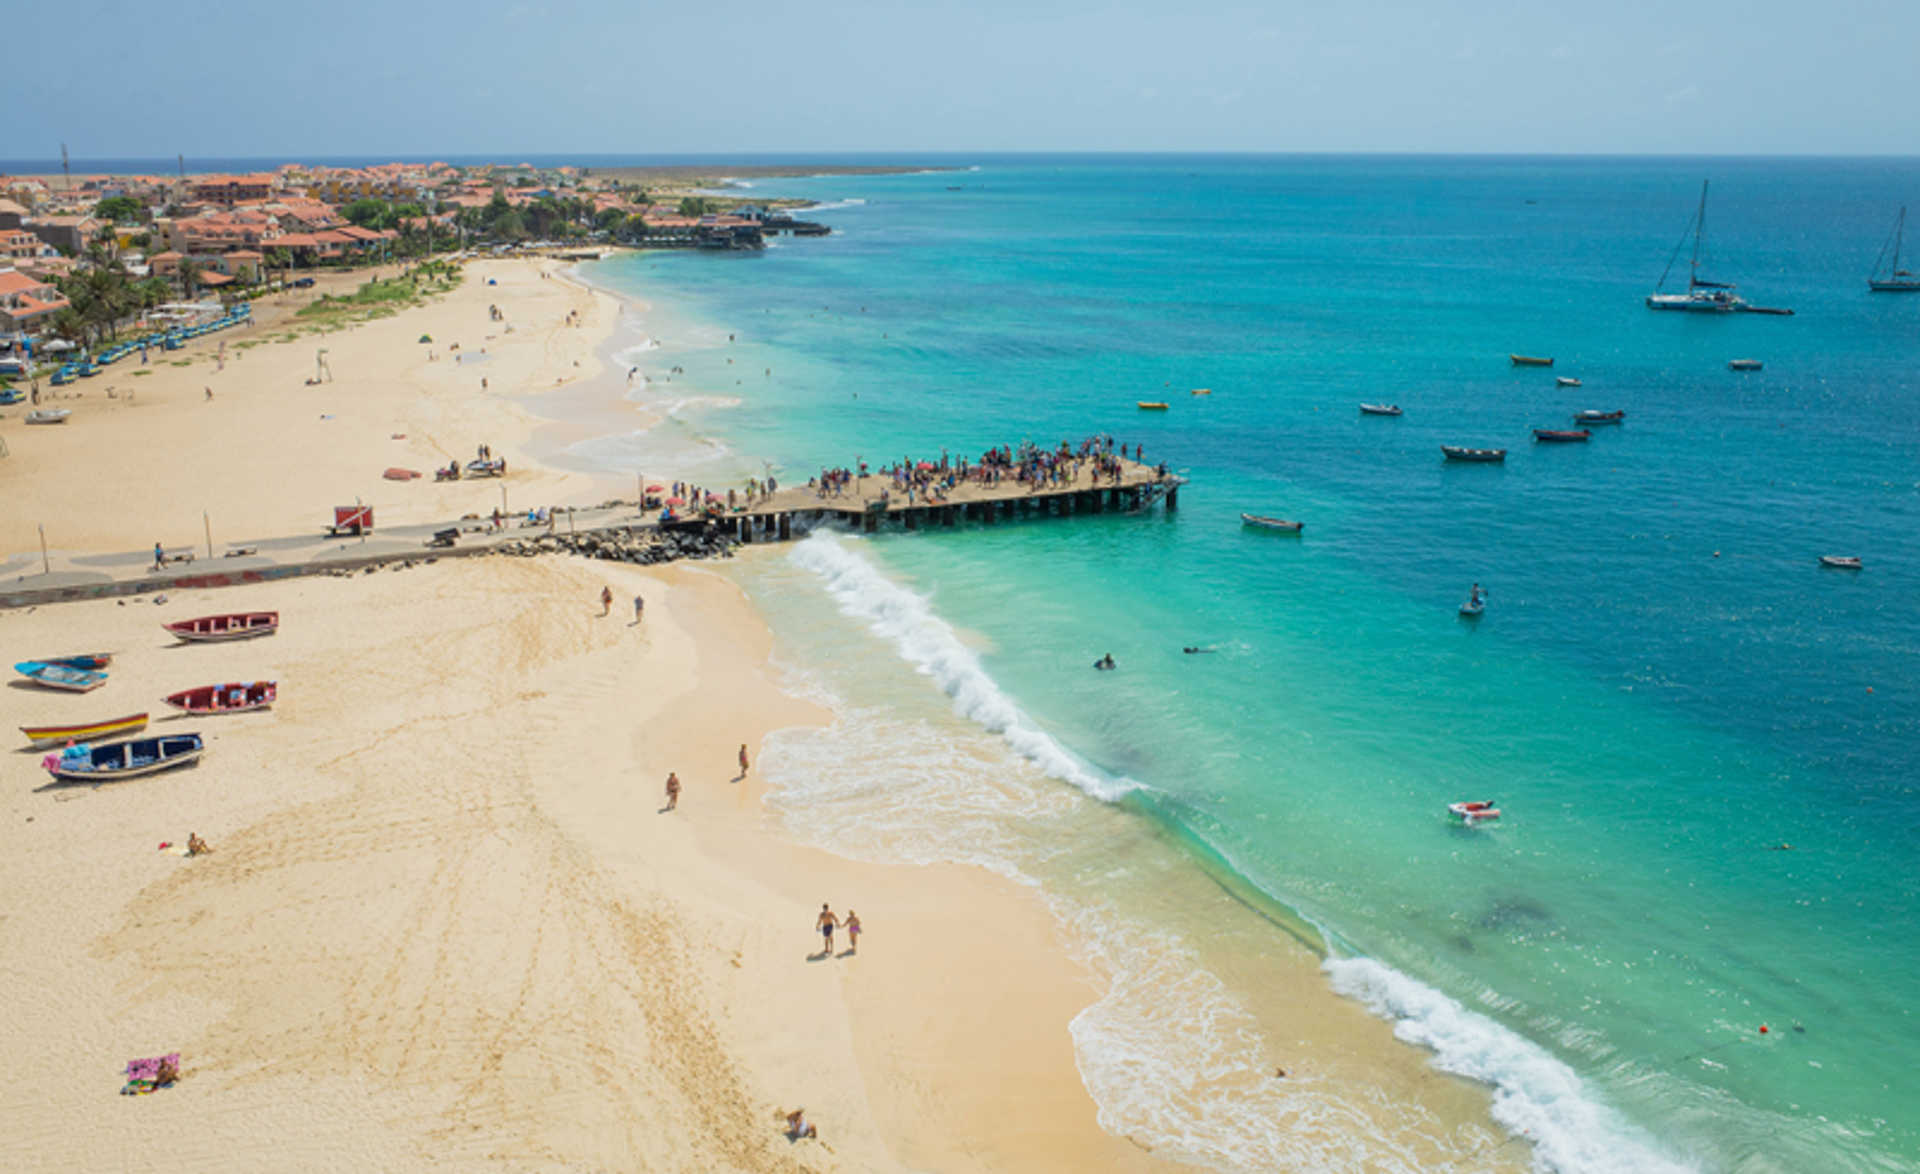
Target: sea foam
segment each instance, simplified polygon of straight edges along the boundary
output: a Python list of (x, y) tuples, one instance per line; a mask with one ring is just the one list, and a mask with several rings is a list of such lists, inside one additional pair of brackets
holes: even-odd
[(843, 613), (861, 621), (890, 644), (922, 674), (931, 677), (952, 700), (955, 712), (994, 733), (1051, 776), (1109, 803), (1142, 786), (1132, 779), (1112, 776), (1090, 765), (1045, 733), (1004, 693), (948, 623), (936, 615), (926, 599), (892, 581), (852, 547), (858, 541), (822, 531), (798, 544), (791, 557), (796, 564), (818, 576)]

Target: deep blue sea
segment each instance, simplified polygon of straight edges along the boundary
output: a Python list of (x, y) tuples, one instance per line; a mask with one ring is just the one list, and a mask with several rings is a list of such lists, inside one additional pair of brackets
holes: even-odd
[[(1538, 1165), (1561, 1170), (1920, 1170), (1920, 607), (1920, 296), (1869, 295), (1865, 281), (1903, 203), (1920, 203), (1920, 160), (1027, 157), (920, 175), (761, 181), (740, 194), (809, 196), (836, 233), (751, 255), (631, 254), (589, 268), (589, 278), (657, 303), (623, 338), (621, 357), (653, 380), (633, 396), (669, 417), (658, 429), (580, 446), (582, 462), (721, 483), (772, 469), (790, 484), (831, 466), (1108, 433), (1191, 477), (1176, 511), (860, 538), (819, 535), (742, 572), (795, 671), (843, 712), (842, 741), (797, 739), (778, 756), (798, 803), (838, 755), (893, 755), (899, 770), (835, 798), (852, 826), (1033, 879), (1066, 909), (1125, 919), (1129, 863), (1068, 842), (1059, 803), (1110, 804), (1183, 854), (1312, 923), (1333, 948), (1325, 980), (1398, 1023), (1441, 1067), (1494, 1085), (1496, 1119), (1535, 1141)], [(1110, 1122), (1221, 1168), (1405, 1168), (1384, 1157), (1286, 1152), (1225, 1103), (1186, 1122), (1143, 1122), (1094, 1021), (1075, 1024), (1083, 1072)], [(1660, 315), (1642, 304), (1688, 227), (1707, 178), (1710, 273), (1794, 317)], [(1530, 428), (1567, 428), (1584, 407), (1627, 412), (1585, 445), (1534, 445)], [(1179, 910), (1141, 912), (1160, 946), (1115, 945), (1107, 966), (1179, 948)], [(1500, 824), (1466, 831), (1443, 816), (1454, 799), (1497, 800)], [(1504, 466), (1444, 464), (1441, 444), (1508, 447)], [(1297, 539), (1243, 529), (1241, 510), (1305, 520)], [(989, 742), (1035, 777), (1015, 787), (986, 755)], [(1475, 581), (1490, 599), (1478, 623), (1456, 613)], [(1859, 554), (1863, 571), (1823, 570), (1820, 554)], [(1510, 351), (1554, 357), (1552, 370), (1512, 367)], [(1397, 402), (1402, 418), (1360, 416), (1360, 401)]]

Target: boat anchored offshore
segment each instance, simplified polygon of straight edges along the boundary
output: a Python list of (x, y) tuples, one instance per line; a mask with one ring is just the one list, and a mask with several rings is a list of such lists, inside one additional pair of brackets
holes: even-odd
[(1448, 811), (1453, 818), (1469, 826), (1499, 820), (1501, 811), (1490, 801), (1466, 801), (1449, 804)]
[(1616, 425), (1623, 422), (1625, 414), (1624, 410), (1605, 411), (1590, 409), (1577, 412), (1574, 418), (1576, 423), (1583, 426), (1604, 425)]
[[(1870, 292), (1887, 293), (1920, 292), (1920, 276), (1901, 268), (1900, 257), (1903, 244), (1904, 223), (1906, 208), (1902, 205), (1891, 239), (1883, 247), (1869, 282)], [(1882, 277), (1882, 264), (1887, 263), (1889, 246), (1891, 250), (1891, 262), (1887, 264), (1886, 275)]]
[(1729, 361), (1728, 366), (1730, 370), (1738, 372), (1749, 372), (1762, 370), (1763, 364), (1761, 360), (1755, 359), (1735, 359)]
[[(1734, 284), (1705, 280), (1700, 274), (1705, 235), (1704, 229), (1708, 182), (1704, 181), (1696, 215), (1686, 235), (1677, 246), (1653, 293), (1646, 296), (1645, 302), (1650, 309), (1659, 310), (1712, 313), (1727, 313), (1743, 309), (1747, 303), (1734, 293)], [(1661, 293), (1671, 269), (1690, 238), (1692, 242), (1688, 287), (1685, 293)]]
[(1838, 569), (1858, 570), (1863, 569), (1863, 563), (1861, 558), (1857, 556), (1842, 556), (1826, 555), (1820, 557), (1820, 562), (1823, 567)]
[(1510, 354), (1510, 361), (1513, 366), (1540, 367), (1552, 367), (1555, 360), (1551, 357), (1530, 356), (1518, 354)]
[(1139, 410), (1162, 411), (1169, 410), (1170, 404), (1166, 402), (1154, 401), (1137, 401), (1136, 405)]
[(1446, 461), (1477, 463), (1503, 463), (1506, 455), (1506, 449), (1485, 449), (1459, 446), (1441, 445), (1443, 455)]
[(1583, 386), (1582, 382), (1579, 378), (1562, 376), (1556, 378), (1556, 386), (1570, 388), (1575, 388)]
[(1590, 431), (1584, 429), (1572, 430), (1533, 429), (1533, 433), (1536, 443), (1580, 443), (1588, 441), (1591, 435)]
[(1361, 414), (1382, 416), (1397, 417), (1403, 414), (1402, 410), (1399, 406), (1390, 404), (1360, 403), (1359, 408)]
[(1278, 532), (1299, 534), (1304, 526), (1303, 522), (1256, 515), (1243, 512), (1240, 516), (1244, 526)]

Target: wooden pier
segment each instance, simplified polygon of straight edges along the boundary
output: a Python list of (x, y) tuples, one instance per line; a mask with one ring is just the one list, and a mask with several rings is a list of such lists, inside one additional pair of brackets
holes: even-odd
[(1178, 490), (1186, 479), (1152, 466), (1126, 461), (1117, 477), (1080, 472), (1072, 481), (1046, 486), (1025, 485), (1010, 478), (993, 485), (967, 481), (942, 497), (929, 498), (892, 489), (890, 479), (876, 474), (860, 478), (840, 495), (822, 496), (810, 488), (787, 489), (707, 521), (691, 518), (667, 526), (717, 524), (742, 544), (792, 540), (797, 517), (803, 533), (813, 524), (837, 521), (869, 534), (895, 522), (908, 531), (954, 527), (963, 522), (991, 524), (1032, 518), (1143, 511), (1163, 502), (1169, 513), (1178, 509)]

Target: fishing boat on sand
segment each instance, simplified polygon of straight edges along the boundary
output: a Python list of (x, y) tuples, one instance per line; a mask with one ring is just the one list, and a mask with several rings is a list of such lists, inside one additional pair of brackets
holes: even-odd
[(39, 658), (39, 663), (58, 665), (69, 668), (87, 670), (106, 669), (111, 663), (114, 654), (110, 652), (98, 652), (100, 653), (80, 654), (58, 657)]
[(48, 754), (42, 761), (43, 767), (56, 778), (79, 781), (106, 782), (142, 776), (196, 762), (204, 752), (204, 741), (199, 733), (181, 733), (104, 744), (98, 746), (78, 745), (57, 753)]
[(1506, 455), (1506, 449), (1489, 449), (1457, 446), (1441, 445), (1444, 459), (1448, 461), (1474, 463), (1503, 463)]
[(1861, 558), (1857, 556), (1840, 556), (1826, 555), (1820, 557), (1820, 562), (1823, 567), (1838, 569), (1858, 570), (1863, 569), (1863, 563)]
[(277, 697), (277, 681), (231, 683), (204, 686), (174, 693), (163, 698), (168, 705), (190, 714), (207, 715), (244, 712), (271, 708)]
[(1299, 533), (1303, 528), (1304, 523), (1242, 512), (1240, 515), (1243, 525), (1269, 531), (1289, 533)]
[(1402, 416), (1403, 412), (1399, 406), (1390, 404), (1360, 403), (1359, 408), (1361, 414), (1394, 417)]
[(136, 733), (146, 727), (149, 715), (144, 712), (103, 721), (63, 725), (20, 726), (21, 730), (30, 743), (37, 746), (84, 742)]
[(279, 621), (278, 612), (251, 612), (207, 616), (165, 624), (164, 628), (184, 642), (219, 642), (247, 639), (270, 635), (277, 631)]
[(109, 675), (102, 671), (75, 668), (64, 665), (39, 661), (24, 661), (14, 664), (15, 671), (34, 683), (49, 688), (70, 692), (87, 692), (106, 684)]
[(1579, 378), (1562, 376), (1556, 378), (1556, 386), (1570, 388), (1575, 388), (1583, 386), (1582, 382)]
[(1605, 411), (1590, 409), (1577, 412), (1574, 418), (1576, 423), (1584, 426), (1620, 424), (1624, 419), (1625, 414), (1624, 410)]
[[(1883, 247), (1869, 281), (1870, 292), (1893, 293), (1920, 292), (1920, 276), (1901, 267), (1900, 257), (1903, 245), (1904, 223), (1906, 208), (1902, 205), (1891, 239)], [(1882, 277), (1882, 265), (1886, 262), (1889, 246), (1891, 250), (1891, 261)]]
[[(1704, 222), (1709, 183), (1704, 180), (1697, 212), (1687, 232), (1676, 247), (1653, 293), (1646, 296), (1645, 303), (1650, 309), (1673, 311), (1713, 313), (1728, 313), (1743, 309), (1747, 303), (1734, 293), (1734, 284), (1706, 280), (1700, 274), (1705, 239)], [(1688, 285), (1685, 293), (1661, 293), (1670, 272), (1690, 238), (1692, 245)]]
[(1518, 354), (1510, 354), (1510, 361), (1513, 366), (1536, 367), (1550, 367), (1554, 365), (1554, 359), (1550, 357), (1529, 356)]
[(474, 460), (467, 463), (465, 467), (465, 476), (477, 478), (504, 476), (506, 462), (504, 458), (496, 458), (488, 460)]
[(1533, 433), (1536, 443), (1579, 443), (1588, 441), (1591, 435), (1590, 431), (1584, 429), (1572, 430), (1533, 429)]
[(1491, 801), (1467, 801), (1448, 804), (1448, 811), (1453, 818), (1469, 826), (1484, 822), (1499, 820), (1501, 812)]

